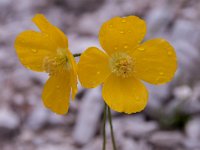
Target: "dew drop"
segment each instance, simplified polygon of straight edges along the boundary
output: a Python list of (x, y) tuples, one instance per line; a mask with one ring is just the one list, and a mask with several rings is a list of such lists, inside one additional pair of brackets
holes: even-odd
[(32, 49), (32, 52), (37, 53), (38, 51), (36, 49)]
[(162, 77), (158, 77), (156, 80), (156, 83), (159, 83), (163, 81), (163, 78)]
[(158, 73), (161, 75), (164, 75), (164, 73), (162, 72)]
[(156, 83), (158, 83), (160, 79), (161, 78), (157, 78), (156, 81)]
[(171, 50), (170, 52), (169, 50), (168, 55), (171, 56), (172, 54)]
[(146, 50), (142, 47), (137, 48), (141, 51), (142, 51)]
[(118, 50), (118, 47), (114, 47), (114, 50)]
[(124, 34), (124, 31), (120, 31), (120, 34)]
[(122, 23), (126, 23), (126, 20), (124, 19), (121, 20)]
[(127, 49), (128, 47), (128, 45), (124, 45), (124, 48)]
[(101, 73), (98, 71), (97, 74), (98, 75)]
[(110, 24), (109, 27), (112, 28), (113, 26), (114, 25)]

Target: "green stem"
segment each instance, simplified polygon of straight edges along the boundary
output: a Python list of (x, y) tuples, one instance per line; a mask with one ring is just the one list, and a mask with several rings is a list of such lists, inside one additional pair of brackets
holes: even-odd
[(112, 117), (111, 112), (109, 106), (108, 108), (108, 115), (110, 127), (111, 132), (111, 136), (112, 140), (113, 150), (117, 150), (115, 140), (113, 128), (112, 121)]
[(72, 55), (75, 57), (80, 57), (81, 55), (81, 53), (76, 53)]
[(107, 111), (107, 105), (105, 104), (104, 109), (103, 120), (103, 124), (102, 128), (103, 130), (103, 145), (102, 150), (106, 150), (106, 125)]

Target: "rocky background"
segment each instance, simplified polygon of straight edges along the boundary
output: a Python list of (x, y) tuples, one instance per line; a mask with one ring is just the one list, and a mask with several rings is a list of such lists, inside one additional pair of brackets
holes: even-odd
[[(107, 20), (115, 16), (137, 15), (147, 20), (148, 32), (146, 39), (157, 37), (161, 37), (165, 38), (172, 43), (176, 50), (179, 62), (179, 68), (174, 79), (171, 83), (160, 86), (155, 86), (147, 85), (150, 91), (150, 97), (147, 108), (141, 113), (130, 115), (121, 114), (113, 112), (114, 129), (119, 150), (200, 150), (200, 41), (200, 0), (0, 0), (0, 150), (100, 150), (102, 142), (101, 129), (100, 131), (103, 108), (103, 101), (101, 97), (101, 87), (89, 90), (83, 89), (79, 84), (79, 93), (75, 101), (72, 101), (68, 115), (64, 116), (59, 116), (51, 112), (44, 107), (41, 101), (41, 93), (43, 85), (47, 79), (47, 75), (30, 71), (24, 68), (19, 62), (14, 50), (13, 45), (16, 35), (24, 30), (36, 28), (30, 19), (37, 13), (43, 13), (54, 24), (60, 28), (68, 35), (70, 48), (73, 53), (81, 52), (89, 46), (99, 46), (98, 39), (98, 32), (101, 24)], [(107, 149), (111, 150), (110, 136), (108, 127), (107, 125), (108, 137), (108, 142)]]

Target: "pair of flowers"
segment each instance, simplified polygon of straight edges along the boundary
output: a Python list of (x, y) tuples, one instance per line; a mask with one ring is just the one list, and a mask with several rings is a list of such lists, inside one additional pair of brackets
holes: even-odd
[(77, 74), (83, 87), (89, 88), (93, 88), (103, 83), (102, 95), (107, 105), (115, 111), (129, 113), (127, 114), (138, 112), (144, 109), (147, 103), (148, 97), (148, 92), (145, 86), (139, 79), (152, 84), (160, 84), (165, 83), (171, 80), (177, 68), (176, 54), (173, 48), (166, 40), (159, 38), (147, 41), (141, 44), (141, 42), (145, 36), (146, 32), (146, 26), (145, 21), (135, 16), (130, 16), (122, 18), (118, 17), (113, 18), (102, 25), (99, 35), (99, 40), (102, 47), (106, 53), (95, 47), (91, 47), (82, 53), (78, 66), (76, 63), (74, 57), (68, 49), (68, 41), (63, 32), (53, 25), (49, 23), (47, 19), (41, 14), (36, 14), (32, 21), (37, 25), (41, 32), (38, 32), (30, 30), (20, 33), (17, 37), (15, 43), (15, 49), (22, 64), (29, 69), (40, 72), (45, 72), (49, 73), (49, 78), (44, 87), (42, 98), (45, 106), (54, 112), (60, 114), (64, 114), (68, 112), (70, 94), (74, 100), (77, 90)]

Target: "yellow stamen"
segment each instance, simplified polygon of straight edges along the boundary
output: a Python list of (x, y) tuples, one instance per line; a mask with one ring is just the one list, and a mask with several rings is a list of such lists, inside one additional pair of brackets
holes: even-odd
[(133, 71), (134, 63), (132, 57), (127, 54), (123, 52), (118, 52), (114, 53), (111, 57), (110, 62), (110, 66), (112, 73), (116, 74), (118, 76), (125, 78), (131, 76)]
[(49, 73), (51, 75), (55, 74), (56, 73), (68, 70), (70, 65), (69, 64), (68, 59), (66, 54), (66, 50), (64, 49), (58, 49), (57, 52), (57, 56), (53, 58), (51, 57), (45, 57), (44, 60), (43, 66), (45, 71)]

